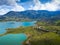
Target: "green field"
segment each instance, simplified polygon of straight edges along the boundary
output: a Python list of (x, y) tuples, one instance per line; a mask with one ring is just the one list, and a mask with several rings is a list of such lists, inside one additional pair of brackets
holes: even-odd
[(46, 25), (45, 24), (44, 22), (42, 26), (42, 23), (39, 23), (39, 26), (37, 22), (35, 26), (26, 27), (22, 27), (22, 26), (17, 28), (7, 29), (5, 30), (7, 30), (6, 34), (10, 34), (10, 33), (14, 34), (19, 33), (25, 33), (28, 37), (30, 34), (30, 36), (24, 43), (24, 45), (25, 45), (26, 41), (31, 41), (29, 43), (32, 45), (60, 45), (60, 26), (55, 25), (57, 26), (49, 25), (50, 26)]

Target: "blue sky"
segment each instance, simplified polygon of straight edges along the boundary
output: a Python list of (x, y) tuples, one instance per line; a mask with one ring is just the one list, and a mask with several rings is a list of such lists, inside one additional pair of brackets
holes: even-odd
[(19, 11), (32, 10), (42, 10), (55, 11), (60, 10), (60, 0), (0, 0), (0, 15), (2, 15), (8, 13), (10, 11)]
[[(44, 4), (45, 3), (53, 1), (51, 0), (39, 0), (40, 2)], [(21, 0), (17, 2), (22, 2), (22, 3), (30, 1), (34, 1), (32, 0)]]
[(38, 0), (43, 4), (48, 2), (52, 2), (52, 0)]

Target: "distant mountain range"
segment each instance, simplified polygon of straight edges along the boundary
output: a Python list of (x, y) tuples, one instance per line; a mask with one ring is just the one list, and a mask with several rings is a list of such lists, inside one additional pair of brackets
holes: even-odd
[[(51, 20), (49, 21), (53, 20), (52, 21), (56, 20), (60, 20), (60, 11), (52, 11), (40, 10), (26, 10), (28, 11), (17, 12), (11, 11), (4, 15), (0, 16), (0, 20), (3, 20), (8, 19), (9, 21), (9, 17), (11, 21), (13, 19), (28, 19), (35, 20), (43, 21), (47, 21)], [(12, 18), (12, 19), (11, 19), (11, 18)]]

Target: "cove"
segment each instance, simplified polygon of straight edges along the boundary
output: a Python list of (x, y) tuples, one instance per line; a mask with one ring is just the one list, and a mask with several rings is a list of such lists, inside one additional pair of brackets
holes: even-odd
[[(27, 35), (22, 33), (18, 34), (9, 34), (1, 36), (0, 37), (0, 45), (22, 45), (23, 42), (27, 39)], [(35, 25), (35, 21), (29, 22), (19, 22), (13, 21), (9, 21), (7, 22), (0, 22), (0, 34), (2, 34), (6, 33), (6, 29), (9, 28), (16, 28), (22, 26), (34, 26)]]
[(22, 44), (27, 38), (28, 37), (24, 34), (6, 34), (8, 35), (0, 36), (0, 45), (22, 45)]
[[(9, 34), (1, 36), (0, 37), (0, 45), (22, 45), (23, 42), (27, 39), (27, 35), (22, 33), (18, 34)], [(0, 22), (0, 34), (2, 34), (6, 33), (6, 29), (9, 28), (16, 28), (22, 26), (34, 26), (35, 25), (35, 21), (29, 22), (19, 22), (13, 21), (9, 21), (7, 22)]]

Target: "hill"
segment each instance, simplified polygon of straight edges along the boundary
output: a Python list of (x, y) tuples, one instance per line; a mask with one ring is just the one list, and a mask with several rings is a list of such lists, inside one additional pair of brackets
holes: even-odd
[(36, 21), (34, 20), (45, 21), (51, 21), (60, 20), (60, 11), (52, 11), (40, 10), (35, 11), (37, 10), (26, 10), (28, 11), (17, 12), (11, 11), (6, 14), (2, 16), (0, 16), (0, 20), (23, 20), (24, 19), (29, 20), (33, 20)]

